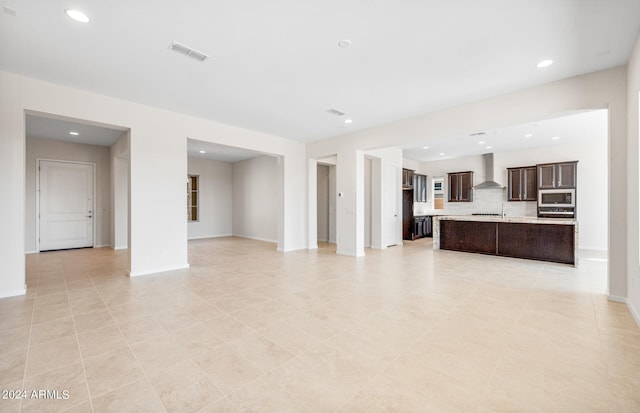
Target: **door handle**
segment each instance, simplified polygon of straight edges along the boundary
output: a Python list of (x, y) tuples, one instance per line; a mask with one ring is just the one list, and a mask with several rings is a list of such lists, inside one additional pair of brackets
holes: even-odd
[(92, 218), (92, 215), (88, 215), (84, 217), (91, 218)]

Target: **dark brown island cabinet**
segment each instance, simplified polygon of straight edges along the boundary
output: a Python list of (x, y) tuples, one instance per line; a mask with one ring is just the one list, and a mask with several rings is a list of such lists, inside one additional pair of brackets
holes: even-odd
[(473, 171), (467, 171), (463, 172), (448, 173), (448, 202), (473, 202)]
[(527, 167), (507, 168), (508, 174), (508, 201), (537, 201), (537, 170), (536, 166), (529, 166)]
[(561, 189), (574, 188), (576, 187), (577, 169), (577, 161), (573, 161), (567, 162), (541, 164), (537, 164), (537, 169), (538, 189)]
[(575, 224), (556, 224), (505, 222), (462, 221), (450, 220), (440, 220), (439, 225), (439, 248), (441, 249), (529, 259), (576, 265), (575, 246)]

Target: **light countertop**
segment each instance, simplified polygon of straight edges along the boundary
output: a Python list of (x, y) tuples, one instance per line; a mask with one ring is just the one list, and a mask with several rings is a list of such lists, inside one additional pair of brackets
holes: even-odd
[(508, 216), (504, 217), (500, 216), (484, 216), (462, 215), (443, 215), (441, 216), (434, 216), (434, 220), (447, 220), (466, 221), (489, 222), (499, 222), (518, 223), (541, 224), (573, 225), (577, 225), (577, 219), (561, 218), (552, 218), (524, 217)]

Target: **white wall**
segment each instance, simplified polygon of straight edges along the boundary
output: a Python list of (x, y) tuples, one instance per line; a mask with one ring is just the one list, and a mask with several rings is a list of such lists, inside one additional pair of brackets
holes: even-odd
[(188, 238), (193, 239), (226, 236), (232, 235), (232, 183), (232, 164), (199, 158), (188, 157), (188, 175), (199, 175), (199, 221), (188, 222)]
[(629, 272), (628, 283), (628, 297), (627, 302), (638, 324), (640, 325), (640, 263), (639, 221), (640, 208), (638, 195), (640, 186), (639, 173), (639, 165), (640, 115), (640, 37), (639, 35), (628, 64), (628, 86), (627, 90), (628, 106), (628, 135), (627, 139), (628, 149), (626, 156), (628, 167), (628, 184), (627, 189), (628, 197), (628, 207), (626, 220), (623, 220), (629, 229), (627, 238), (628, 258), (627, 264)]
[(403, 168), (412, 170), (416, 172), (417, 173), (424, 173), (418, 169), (420, 169), (420, 162), (418, 161), (412, 160), (414, 159), (403, 158)]
[[(339, 156), (338, 169), (342, 170), (341, 155), (347, 169), (345, 176), (339, 173), (338, 185), (345, 185), (338, 189), (353, 193), (357, 192), (359, 180), (353, 167), (356, 163), (358, 150), (428, 143), (430, 139), (437, 140), (445, 137), (466, 135), (479, 130), (488, 130), (550, 118), (578, 110), (609, 108), (609, 216), (609, 290), (611, 295), (627, 297), (627, 220), (623, 218), (627, 216), (627, 67), (619, 67), (546, 84), (520, 91), (371, 128), (307, 144), (307, 154), (308, 158), (318, 158), (325, 154), (338, 152)], [(339, 223), (338, 236), (348, 240), (350, 244), (357, 245), (358, 234), (356, 224), (360, 218), (356, 215), (344, 212)], [(346, 209), (355, 211), (355, 201), (347, 202)]]
[(233, 235), (243, 237), (274, 242), (277, 242), (277, 216), (279, 207), (275, 191), (278, 184), (278, 159), (270, 156), (260, 156), (251, 159), (234, 163), (232, 169), (233, 181), (233, 225), (232, 229)]
[(25, 214), (26, 221), (25, 230), (25, 252), (36, 252), (36, 227), (37, 223), (36, 212), (36, 181), (37, 169), (36, 158), (65, 161), (96, 163), (95, 190), (96, 195), (95, 202), (94, 220), (95, 230), (95, 247), (111, 246), (111, 189), (110, 152), (108, 147), (81, 144), (44, 139), (26, 137), (26, 185)]
[(111, 244), (114, 249), (124, 249), (128, 248), (129, 242), (129, 140), (129, 132), (127, 131), (110, 147), (111, 165)]
[(281, 156), (278, 166), (278, 185), (275, 190), (278, 204), (278, 250), (285, 251), (305, 248), (307, 244), (307, 218), (305, 145), (299, 142), (170, 111), (84, 91), (5, 72), (0, 73), (0, 193), (6, 194), (0, 198), (0, 263), (0, 297), (21, 294), (25, 292), (25, 125), (25, 111), (38, 112), (94, 122), (130, 131), (130, 272), (132, 276), (188, 267), (187, 244), (187, 225), (184, 212), (184, 185), (187, 172), (187, 137)]

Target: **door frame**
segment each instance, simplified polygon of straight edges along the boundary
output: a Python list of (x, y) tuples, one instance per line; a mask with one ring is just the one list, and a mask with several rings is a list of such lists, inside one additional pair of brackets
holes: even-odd
[(36, 175), (35, 198), (36, 203), (35, 214), (35, 228), (36, 226), (35, 247), (36, 253), (40, 253), (40, 176), (40, 162), (43, 161), (64, 163), (86, 165), (92, 166), (93, 170), (93, 190), (92, 199), (93, 203), (92, 208), (94, 218), (92, 224), (92, 248), (95, 248), (96, 242), (96, 217), (97, 213), (96, 208), (96, 163), (92, 162), (72, 161), (56, 159), (36, 157), (35, 168), (36, 166), (35, 177)]

